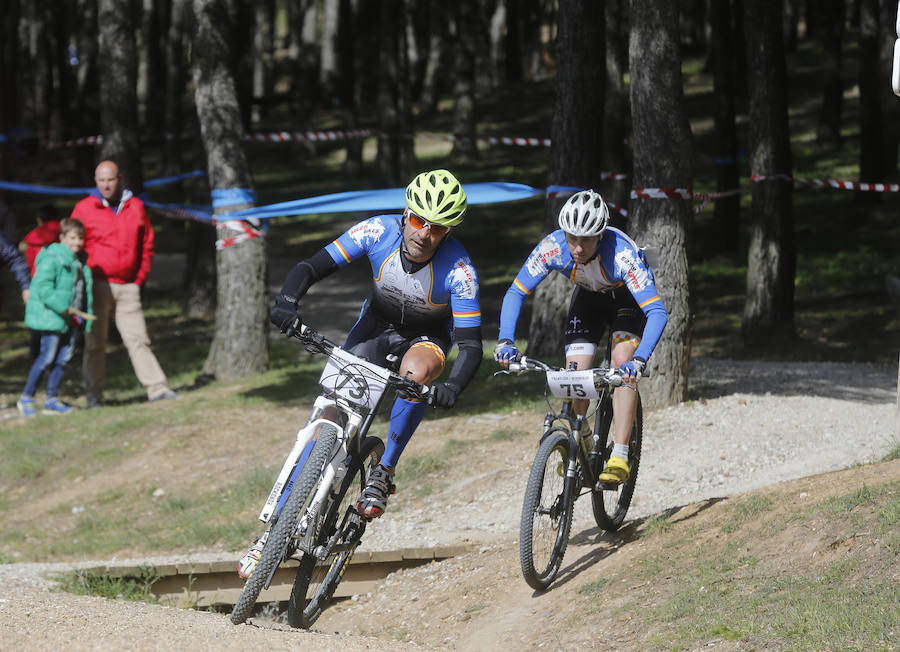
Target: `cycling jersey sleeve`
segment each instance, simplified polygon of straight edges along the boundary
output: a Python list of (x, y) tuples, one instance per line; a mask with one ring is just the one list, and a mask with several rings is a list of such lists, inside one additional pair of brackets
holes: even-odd
[(339, 267), (343, 267), (355, 260), (369, 253), (370, 250), (386, 231), (386, 226), (380, 217), (374, 217), (356, 224), (334, 241), (325, 247), (332, 259)]
[(478, 278), (474, 266), (468, 258), (464, 256), (456, 259), (447, 276), (450, 295), (450, 303), (454, 328), (456, 330), (481, 326), (481, 316)]
[(327, 250), (323, 248), (313, 256), (298, 263), (290, 270), (282, 286), (281, 293), (286, 299), (296, 305), (306, 293), (312, 284), (326, 277), (339, 269), (338, 265), (333, 261), (332, 257)]
[(661, 297), (655, 285), (654, 276), (641, 250), (626, 246), (615, 253), (615, 268), (617, 276), (622, 280), (647, 318), (640, 344), (633, 355), (647, 361), (655, 348), (667, 323), (668, 315)]
[(499, 340), (515, 341), (515, 330), (524, 301), (552, 270), (565, 270), (567, 259), (572, 262), (562, 231), (555, 231), (542, 239), (529, 255), (504, 297), (501, 309)]

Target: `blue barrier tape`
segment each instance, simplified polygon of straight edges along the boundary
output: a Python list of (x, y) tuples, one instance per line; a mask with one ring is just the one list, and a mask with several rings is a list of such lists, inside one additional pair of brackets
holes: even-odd
[(212, 204), (214, 209), (241, 204), (252, 204), (256, 202), (256, 195), (254, 190), (242, 188), (227, 188), (225, 189), (218, 189), (212, 190)]
[[(393, 210), (402, 210), (405, 206), (405, 188), (381, 189), (335, 193), (252, 208), (227, 214), (228, 219), (246, 219), (252, 217), (260, 219), (307, 214), (321, 214), (343, 212), (363, 212)], [(504, 202), (526, 199), (543, 195), (544, 191), (524, 184), (503, 182), (487, 182), (464, 185), (469, 205)]]
[(46, 194), (68, 196), (83, 196), (88, 194), (95, 188), (71, 188), (42, 186), (10, 182), (0, 181), (0, 189), (26, 193), (39, 194)]
[[(0, 181), (0, 190), (7, 190), (11, 191), (35, 194), (47, 194), (63, 196), (83, 196), (89, 194), (96, 189), (92, 187), (82, 188), (60, 187), (41, 186), (39, 185)], [(194, 171), (178, 175), (150, 180), (145, 182), (145, 187), (156, 187), (195, 177), (206, 176), (205, 172), (201, 170), (194, 170)]]
[(195, 170), (190, 172), (177, 175), (150, 180), (145, 182), (144, 185), (147, 188), (155, 187), (177, 182), (190, 178), (199, 177), (206, 177), (206, 172), (202, 170)]

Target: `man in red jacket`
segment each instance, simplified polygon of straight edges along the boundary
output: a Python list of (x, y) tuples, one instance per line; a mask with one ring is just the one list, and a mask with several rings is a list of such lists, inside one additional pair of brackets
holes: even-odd
[(102, 404), (105, 379), (105, 351), (111, 314), (121, 336), (138, 379), (145, 388), (150, 401), (176, 398), (177, 394), (168, 387), (166, 377), (150, 347), (150, 341), (141, 307), (140, 290), (150, 270), (153, 253), (154, 234), (142, 201), (122, 186), (122, 178), (117, 165), (111, 161), (102, 161), (95, 170), (96, 191), (76, 204), (71, 216), (81, 220), (86, 228), (84, 248), (89, 257), (87, 261), (93, 276), (93, 309), (97, 318), (90, 332), (85, 335), (83, 370), (89, 408)]

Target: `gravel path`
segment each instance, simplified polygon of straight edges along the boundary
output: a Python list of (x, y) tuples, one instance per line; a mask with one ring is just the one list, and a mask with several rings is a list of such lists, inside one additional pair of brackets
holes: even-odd
[[(702, 499), (726, 496), (782, 481), (879, 460), (898, 443), (895, 429), (897, 365), (825, 363), (787, 364), (701, 359), (693, 360), (691, 402), (645, 414), (644, 445), (637, 491), (628, 517), (642, 517)], [(172, 649), (182, 646), (200, 650), (244, 649), (260, 644), (276, 650), (303, 644), (310, 649), (411, 649), (407, 644), (356, 637), (311, 635), (298, 642), (296, 632), (248, 627), (234, 628), (220, 615), (51, 593), (42, 575), (74, 564), (0, 564), (0, 649)], [(369, 550), (460, 543), (460, 539), (485, 545), (513, 537), (518, 530), (521, 493), (534, 450), (531, 446), (511, 451), (501, 470), (491, 469), (460, 480), (433, 499), (456, 502), (435, 521), (431, 505), (394, 512), (376, 524), (363, 542)], [(534, 415), (484, 415), (470, 417), (477, 423), (525, 424), (534, 421)], [(595, 526), (587, 500), (578, 502), (573, 533)], [(195, 562), (214, 555), (191, 555)], [(82, 563), (85, 567), (102, 563), (95, 560)], [(150, 560), (157, 563), (174, 561), (170, 558)]]

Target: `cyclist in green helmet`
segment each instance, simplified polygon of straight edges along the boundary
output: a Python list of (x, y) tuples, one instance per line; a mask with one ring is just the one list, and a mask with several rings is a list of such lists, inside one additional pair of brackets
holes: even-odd
[[(466, 193), (457, 178), (447, 170), (439, 169), (418, 174), (406, 188), (404, 213), (376, 216), (358, 223), (312, 257), (297, 264), (288, 275), (271, 311), (272, 322), (285, 332), (297, 319), (299, 302), (312, 284), (363, 256), (369, 259), (373, 273), (372, 296), (365, 302), (361, 316), (348, 335), (345, 348), (356, 355), (380, 364), (388, 353), (400, 357), (400, 374), (408, 374), (419, 383), (431, 384), (441, 375), (450, 346), (455, 342), (460, 350), (446, 381), (433, 385), (432, 404), (450, 409), (473, 376), (482, 358), (481, 317), (478, 280), (474, 265), (462, 245), (449, 233), (462, 223), (467, 206)], [(368, 517), (380, 517), (394, 488), (392, 478), (400, 455), (424, 415), (426, 404), (410, 397), (399, 396), (394, 404), (385, 454), (358, 503), (359, 512)]]

